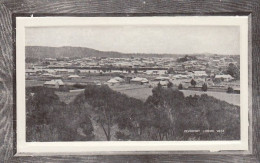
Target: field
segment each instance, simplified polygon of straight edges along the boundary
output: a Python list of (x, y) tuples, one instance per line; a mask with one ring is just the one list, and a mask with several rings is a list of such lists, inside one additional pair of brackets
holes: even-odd
[(206, 94), (220, 100), (225, 101), (228, 103), (235, 105), (240, 106), (240, 94), (229, 94), (225, 92), (209, 92), (211, 91), (205, 92), (200, 91), (186, 90), (182, 90), (182, 91), (186, 97), (187, 96), (193, 95), (191, 96), (197, 95)]
[(151, 94), (152, 96), (152, 88), (147, 87), (149, 86), (136, 85), (132, 84), (133, 85), (127, 84), (125, 85), (120, 85), (110, 86), (110, 88), (116, 91), (127, 95), (127, 96), (142, 100), (143, 101), (145, 101)]
[[(112, 89), (121, 93), (125, 94), (130, 97), (136, 98), (145, 101), (151, 94), (152, 96), (152, 88), (147, 87), (149, 86), (135, 85), (119, 85), (117, 86), (111, 86), (111, 90)], [(225, 92), (209, 92), (211, 91), (206, 92), (189, 90), (182, 90), (185, 96), (207, 94), (207, 95), (215, 97), (215, 98), (226, 102), (235, 105), (240, 106), (240, 95), (238, 94), (229, 94)]]
[[(114, 90), (127, 95), (127, 96), (135, 98), (144, 101), (151, 95), (152, 95), (152, 88), (150, 88), (146, 85), (126, 84), (121, 84), (123, 85), (118, 85), (110, 86), (110, 88)], [(207, 94), (207, 95), (215, 97), (217, 99), (228, 102), (228, 103), (240, 106), (240, 95), (238, 94), (229, 94), (225, 92), (217, 92), (209, 91), (205, 92), (194, 90), (182, 90), (185, 96)], [(102, 81), (102, 82), (107, 80), (110, 78), (107, 76), (91, 76), (93, 77), (88, 77), (84, 79), (76, 79), (63, 81), (69, 85), (75, 83), (79, 83), (86, 84), (92, 81)], [(77, 95), (80, 93), (76, 92), (70, 92), (72, 93), (66, 92), (59, 92), (55, 93), (58, 94), (61, 100), (65, 102), (65, 103), (69, 103), (76, 97), (73, 97)], [(45, 81), (30, 80), (26, 80), (26, 87), (37, 86), (42, 86), (44, 82)]]

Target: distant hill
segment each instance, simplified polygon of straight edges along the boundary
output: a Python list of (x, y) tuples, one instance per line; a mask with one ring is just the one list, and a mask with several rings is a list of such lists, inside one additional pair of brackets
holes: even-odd
[(136, 57), (159, 57), (157, 56), (164, 57), (173, 57), (175, 58), (180, 56), (181, 55), (169, 54), (159, 54), (161, 55), (155, 54), (147, 54), (139, 53), (131, 54), (109, 51), (101, 51), (93, 49), (82, 47), (72, 47), (68, 46), (60, 47), (54, 47), (36, 46), (26, 46), (26, 58), (33, 58), (37, 59), (50, 58), (60, 58), (67, 57), (74, 58), (93, 57), (104, 57), (117, 58)]

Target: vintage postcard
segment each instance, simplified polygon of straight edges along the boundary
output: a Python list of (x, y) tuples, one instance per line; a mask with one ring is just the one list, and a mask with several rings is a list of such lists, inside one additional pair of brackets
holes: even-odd
[(204, 17), (186, 16), (184, 17), (38, 17), (17, 17), (16, 22), (16, 28), (17, 116), (17, 146), (18, 152), (32, 153), (65, 152), (139, 151), (143, 151), (224, 150), (248, 150), (248, 94), (249, 89), (248, 66), (248, 18), (244, 16), (210, 16)]

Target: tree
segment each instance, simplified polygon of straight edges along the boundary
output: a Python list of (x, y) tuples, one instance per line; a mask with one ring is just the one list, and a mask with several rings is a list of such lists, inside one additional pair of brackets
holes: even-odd
[(149, 129), (151, 134), (150, 135), (150, 139), (155, 140), (162, 140), (167, 139), (167, 141), (170, 137), (174, 137), (175, 133), (176, 125), (176, 117), (179, 114), (175, 114), (177, 109), (183, 108), (182, 104), (184, 100), (184, 94), (181, 92), (176, 90), (170, 89), (166, 89), (159, 87), (155, 87), (152, 91), (152, 96), (148, 97), (148, 98), (145, 103), (145, 107), (147, 107), (147, 112), (146, 119), (148, 120), (148, 124), (147, 126)]
[(91, 140), (94, 138), (93, 132), (93, 128), (92, 123), (87, 112), (81, 108), (79, 108), (75, 105), (67, 105), (59, 100), (59, 97), (56, 95), (54, 90), (50, 88), (40, 87), (31, 87), (26, 90), (26, 126), (27, 141), (68, 141)]
[(170, 80), (167, 85), (168, 88), (172, 88), (173, 86), (173, 84)]
[(236, 79), (240, 79), (240, 71), (238, 67), (232, 63), (230, 63), (227, 69), (227, 72), (226, 73), (230, 75)]
[(202, 91), (206, 92), (207, 90), (207, 84), (205, 83), (203, 84), (201, 90), (202, 88)]
[[(45, 124), (49, 124), (51, 119), (50, 115), (53, 110), (54, 112), (55, 107), (61, 105), (63, 105), (62, 104), (59, 99), (59, 97), (55, 94), (54, 90), (50, 88), (40, 87), (34, 87), (30, 89), (27, 89), (27, 95), (30, 97), (28, 97), (26, 102), (27, 110), (26, 110), (29, 116), (28, 115), (30, 121), (31, 120), (33, 121), (29, 123), (42, 125)], [(33, 96), (30, 96), (30, 94), (33, 94)]]
[(228, 87), (227, 92), (228, 93), (233, 93), (234, 91), (232, 87)]
[(157, 85), (158, 89), (161, 89), (162, 87), (161, 83), (159, 82)]
[(182, 90), (183, 89), (183, 85), (180, 83), (178, 87), (179, 90)]
[(86, 101), (93, 107), (92, 112), (93, 119), (97, 122), (103, 130), (107, 140), (110, 141), (111, 139), (111, 128), (115, 125), (117, 124), (120, 129), (124, 129), (126, 128), (130, 129), (133, 128), (133, 121), (135, 118), (134, 113), (142, 107), (142, 102), (143, 101), (132, 98), (127, 97), (127, 96), (115, 91), (114, 91), (107, 86), (103, 86), (103, 85), (99, 87), (95, 85), (88, 85), (86, 88), (84, 93)]
[[(206, 94), (199, 96), (198, 95), (185, 97), (182, 91), (163, 88), (158, 82), (158, 86), (152, 90), (152, 94), (144, 103), (140, 100), (132, 98), (112, 90), (108, 87), (104, 86), (98, 87), (94, 85), (88, 85), (86, 89), (82, 100), (92, 107), (84, 110), (92, 112), (91, 117), (103, 130), (107, 140), (111, 140), (113, 126), (117, 126), (118, 130), (115, 135), (115, 138), (122, 140), (187, 140), (191, 139), (200, 140), (234, 140), (239, 139), (240, 128), (239, 127), (239, 107), (221, 101), (207, 95)], [(215, 134), (210, 135), (206, 134), (184, 134), (182, 129), (195, 129), (193, 128), (204, 130), (209, 128), (216, 129), (220, 128), (225, 130), (225, 133), (221, 135)], [(78, 103), (76, 100), (74, 104)], [(87, 127), (90, 131), (92, 129)]]
[(193, 78), (191, 81), (191, 85), (195, 88), (196, 84), (196, 82)]

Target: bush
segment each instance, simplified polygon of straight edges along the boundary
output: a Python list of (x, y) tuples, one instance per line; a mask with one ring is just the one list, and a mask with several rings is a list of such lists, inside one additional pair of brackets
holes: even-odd
[(201, 90), (202, 88), (202, 91), (206, 92), (207, 90), (207, 84), (205, 83), (203, 84)]
[(35, 141), (72, 141), (83, 141), (90, 140), (94, 139), (93, 131), (94, 129), (89, 115), (86, 111), (82, 109), (77, 107), (77, 105), (73, 105), (69, 106), (64, 103), (60, 101), (59, 97), (55, 93), (55, 89), (52, 89), (44, 87), (35, 87), (31, 88), (27, 88), (26, 93), (26, 140), (30, 142)]
[(227, 92), (228, 93), (233, 93), (234, 91), (232, 87), (228, 87)]
[(196, 84), (197, 84), (195, 80), (193, 79), (191, 80), (191, 84), (195, 89)]
[(172, 88), (173, 87), (173, 83), (169, 81), (167, 85), (168, 88)]
[(178, 89), (181, 90), (183, 89), (183, 85), (181, 84), (179, 84)]

